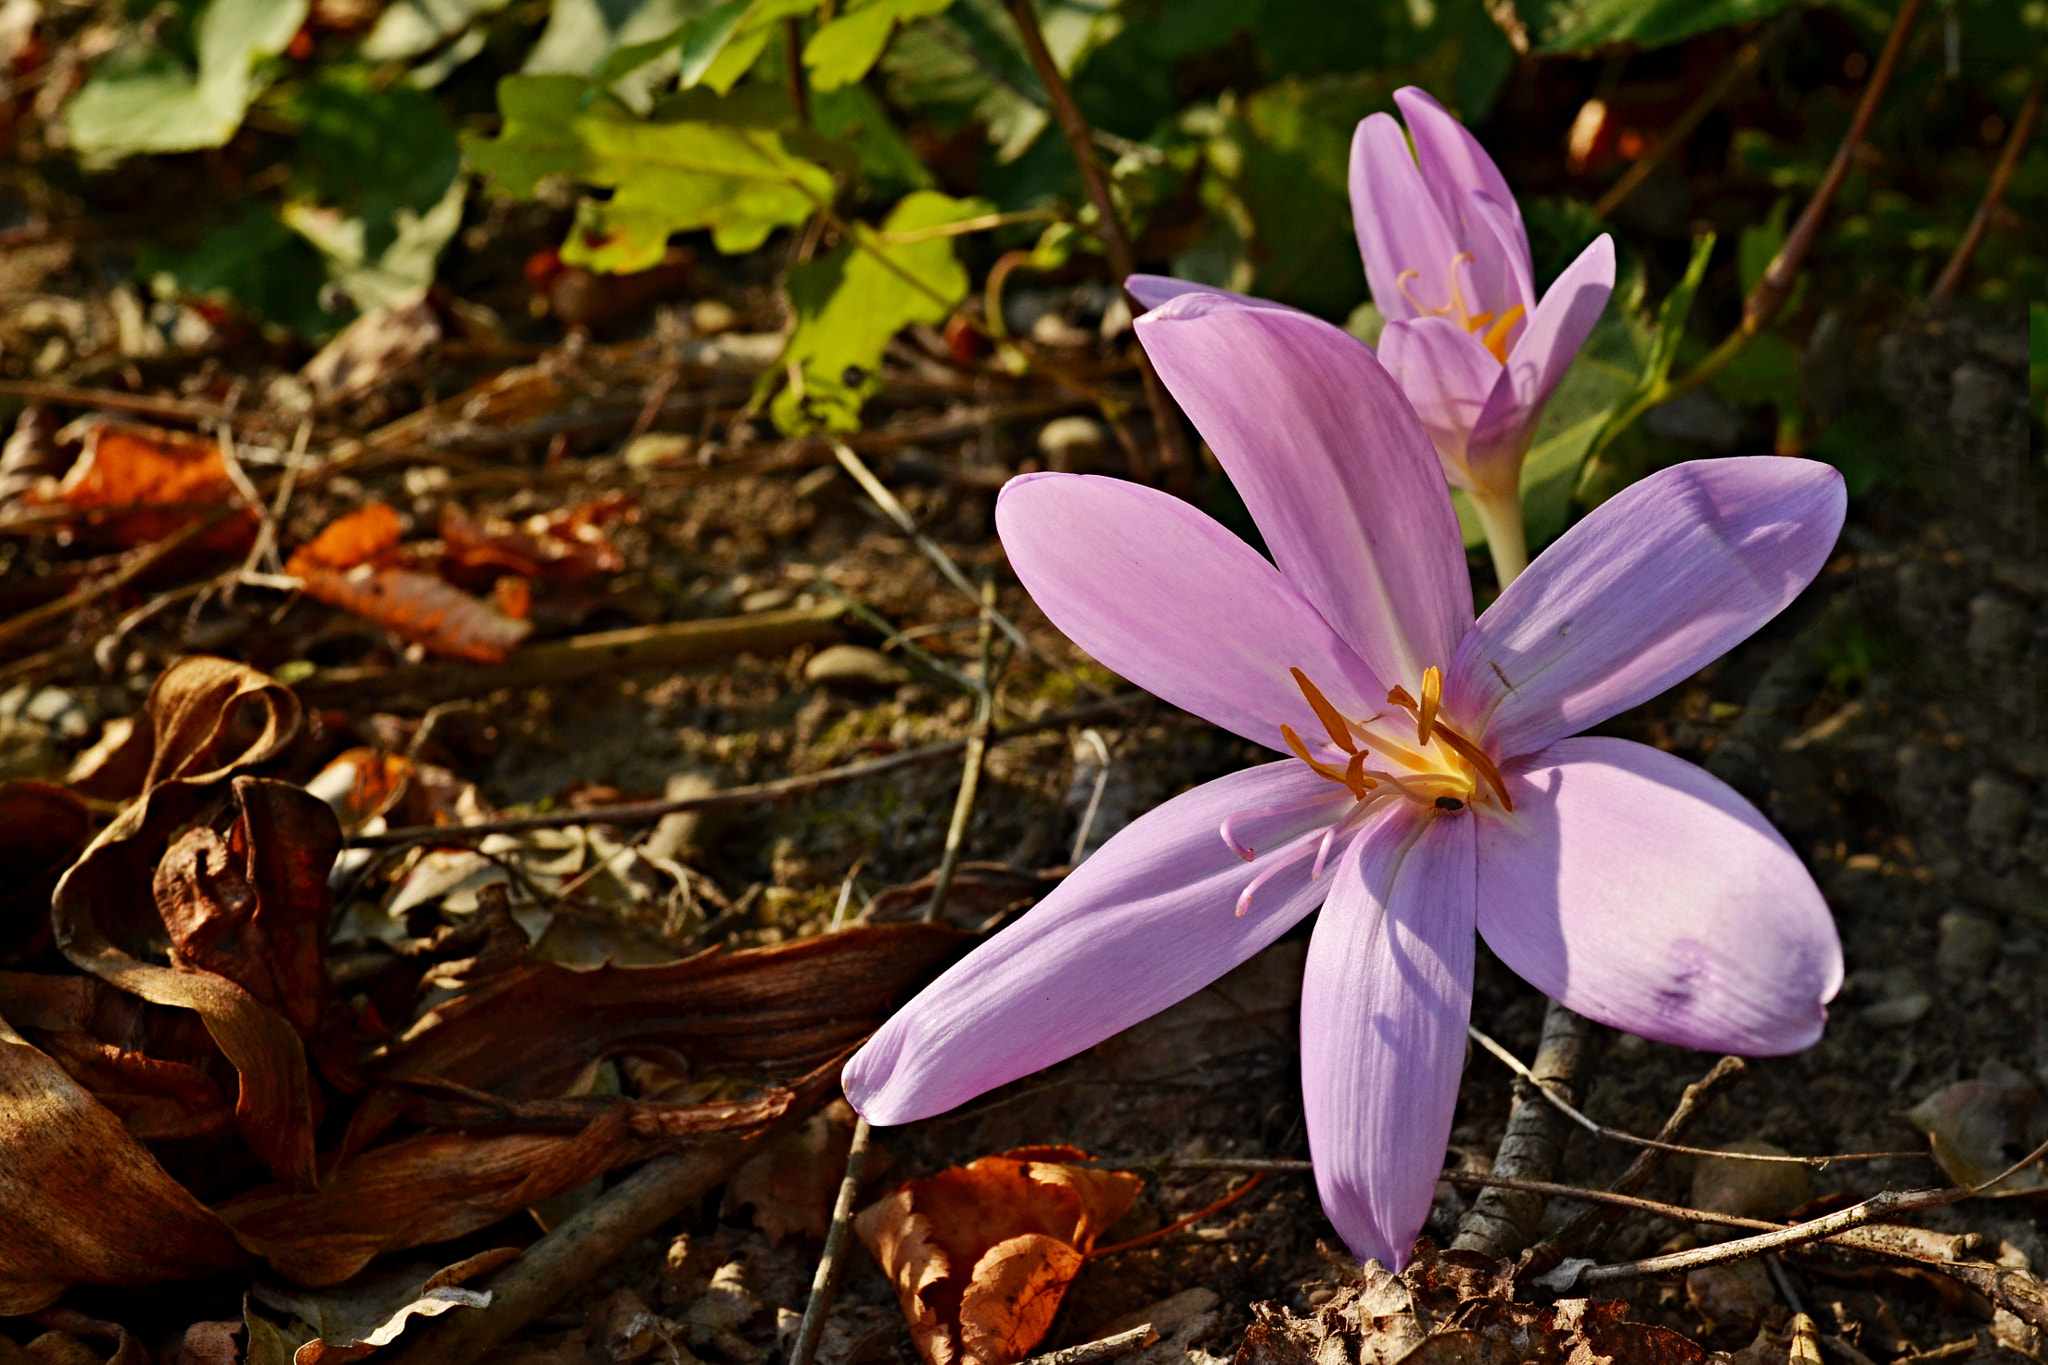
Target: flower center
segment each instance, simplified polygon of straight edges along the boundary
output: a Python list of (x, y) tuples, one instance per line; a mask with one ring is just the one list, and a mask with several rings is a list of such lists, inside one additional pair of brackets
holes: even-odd
[[(1339, 789), (1288, 804), (1234, 813), (1218, 829), (1225, 844), (1247, 862), (1255, 860), (1256, 850), (1239, 838), (1234, 828), (1241, 821), (1299, 814), (1327, 806), (1334, 817), (1282, 845), (1241, 893), (1235, 913), (1245, 915), (1256, 892), (1281, 871), (1313, 855), (1312, 877), (1319, 877), (1337, 843), (1389, 799), (1408, 800), (1434, 819), (1495, 802), (1510, 812), (1514, 806), (1496, 764), (1481, 746), (1463, 734), (1441, 716), (1442, 675), (1437, 666), (1425, 669), (1420, 701), (1399, 686), (1388, 692), (1388, 709), (1360, 720), (1344, 716), (1298, 667), (1290, 671), (1336, 750), (1346, 756), (1341, 764), (1315, 755), (1292, 726), (1282, 725), (1282, 739), (1295, 756)], [(1409, 740), (1407, 720), (1413, 719), (1413, 740)]]
[(1461, 252), (1452, 257), (1446, 269), (1450, 301), (1439, 308), (1422, 303), (1410, 290), (1409, 281), (1420, 277), (1421, 271), (1411, 268), (1398, 273), (1396, 284), (1405, 299), (1423, 315), (1450, 317), (1469, 333), (1479, 333), (1483, 328), (1482, 344), (1504, 365), (1507, 359), (1509, 334), (1526, 310), (1520, 303), (1498, 315), (1492, 312), (1471, 312), (1463, 298), (1460, 267), (1474, 261), (1471, 252)]
[[(1288, 748), (1320, 775), (1345, 788), (1356, 802), (1371, 804), (1388, 797), (1404, 799), (1438, 812), (1452, 813), (1497, 799), (1505, 810), (1514, 808), (1497, 767), (1485, 750), (1441, 716), (1442, 672), (1434, 665), (1425, 670), (1420, 701), (1399, 686), (1388, 693), (1389, 710), (1358, 721), (1343, 715), (1299, 668), (1290, 670), (1334, 746), (1348, 756), (1342, 765), (1315, 757), (1292, 727), (1282, 725), (1282, 737)], [(1409, 741), (1396, 711), (1414, 719), (1414, 740)]]

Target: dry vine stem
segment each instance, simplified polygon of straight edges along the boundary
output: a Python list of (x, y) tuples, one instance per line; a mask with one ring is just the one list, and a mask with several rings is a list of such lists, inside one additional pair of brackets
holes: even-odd
[[(1887, 1151), (1840, 1153), (1812, 1156), (1747, 1153), (1687, 1146), (1663, 1140), (1645, 1138), (1600, 1124), (1586, 1115), (1550, 1086), (1543, 1083), (1507, 1049), (1477, 1028), (1468, 1026), (1468, 1034), (1473, 1040), (1515, 1072), (1520, 1079), (1536, 1087), (1555, 1108), (1592, 1135), (1666, 1152), (1751, 1162), (1807, 1165), (1820, 1170), (1840, 1161), (1915, 1158), (1925, 1154), (1917, 1151)], [(1724, 1057), (1707, 1079), (1715, 1079), (1730, 1062), (1736, 1065), (1726, 1074), (1733, 1075), (1741, 1069), (1740, 1058)]]

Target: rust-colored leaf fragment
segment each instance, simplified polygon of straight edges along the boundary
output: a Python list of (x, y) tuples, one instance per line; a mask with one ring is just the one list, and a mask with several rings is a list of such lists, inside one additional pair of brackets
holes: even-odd
[(432, 653), (482, 663), (502, 663), (532, 630), (531, 622), (511, 619), (489, 603), (433, 575), (413, 569), (361, 565), (346, 572), (310, 565), (299, 574), (307, 595), (368, 620)]
[(401, 524), (398, 513), (386, 503), (374, 501), (329, 523), (315, 538), (295, 551), (286, 565), (287, 573), (297, 576), (319, 568), (344, 571), (363, 565), (399, 562)]
[(1009, 1365), (1029, 1354), (1050, 1326), (1061, 1299), (1099, 1235), (1126, 1213), (1144, 1183), (1135, 1175), (1066, 1164), (1087, 1157), (1067, 1146), (1016, 1149), (905, 1184), (858, 1215), (855, 1229), (893, 1283), (917, 1348), (928, 1365)]
[(455, 580), (480, 586), (503, 574), (554, 584), (575, 585), (623, 569), (626, 560), (602, 529), (609, 523), (628, 518), (637, 510), (630, 495), (615, 491), (592, 501), (558, 513), (530, 517), (517, 525), (497, 520), (478, 522), (452, 502), (443, 506), (440, 524), (445, 569)]
[[(82, 454), (61, 481), (32, 491), (25, 502), (64, 505), (94, 523), (102, 524), (124, 544), (139, 545), (157, 541), (236, 496), (218, 441), (182, 432), (104, 421), (87, 430)], [(244, 513), (208, 533), (206, 544), (216, 547), (244, 543), (254, 522)]]

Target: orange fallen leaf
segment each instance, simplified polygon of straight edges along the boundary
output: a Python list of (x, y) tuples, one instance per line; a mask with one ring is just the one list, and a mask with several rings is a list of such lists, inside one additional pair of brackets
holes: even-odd
[(435, 576), (412, 569), (361, 565), (344, 572), (320, 566), (308, 566), (299, 575), (307, 595), (373, 622), (401, 638), (419, 644), (432, 653), (483, 663), (502, 663), (533, 628), (530, 622), (512, 619), (488, 603)]
[(287, 572), (300, 577), (314, 569), (350, 570), (360, 565), (394, 562), (399, 548), (401, 528), (398, 513), (387, 504), (373, 501), (329, 524), (314, 539), (295, 551), (287, 565)]
[(858, 1215), (856, 1230), (894, 1284), (915, 1343), (927, 1365), (1008, 1365), (1025, 1357), (1049, 1329), (1062, 1297), (1099, 1235), (1126, 1213), (1144, 1183), (1134, 1174), (1063, 1164), (1088, 1158), (1070, 1147), (1033, 1147), (989, 1157), (906, 1184)]
[[(222, 450), (217, 440), (169, 430), (105, 422), (88, 429), (82, 453), (61, 482), (31, 491), (25, 502), (64, 505), (107, 527), (124, 544), (146, 544), (160, 539), (235, 496)], [(202, 542), (212, 548), (244, 543), (253, 529), (254, 521), (245, 512), (209, 532)]]

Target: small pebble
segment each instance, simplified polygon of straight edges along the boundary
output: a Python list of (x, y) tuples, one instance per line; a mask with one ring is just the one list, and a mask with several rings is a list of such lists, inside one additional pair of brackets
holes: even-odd
[(909, 680), (909, 672), (899, 664), (873, 649), (849, 644), (836, 644), (822, 649), (805, 664), (804, 677), (807, 682), (861, 686), (895, 686)]
[(1982, 667), (1994, 667), (2014, 659), (2019, 654), (2031, 627), (2027, 614), (2020, 606), (2002, 595), (1983, 593), (1972, 598), (1969, 604), (1969, 624), (1964, 644), (1973, 662)]
[[(1809, 1168), (1799, 1163), (1742, 1160), (1736, 1157), (1702, 1157), (1695, 1171), (1691, 1193), (1691, 1204), (1699, 1209), (1741, 1217), (1779, 1220), (1812, 1197)], [(1789, 1154), (1782, 1148), (1765, 1141), (1751, 1139), (1720, 1145), (1723, 1151), (1782, 1157)], [(1726, 1228), (1701, 1228), (1702, 1234), (1719, 1238), (1734, 1234)]]
[(2030, 802), (2025, 789), (2001, 776), (1985, 775), (1972, 780), (1969, 786), (1969, 807), (1965, 822), (1965, 832), (1971, 844), (1981, 852), (1992, 852), (2009, 847), (2018, 841), (2027, 824)]
[(1919, 984), (1913, 973), (1908, 968), (1894, 968), (1883, 973), (1879, 984), (1879, 1000), (1860, 1011), (1860, 1019), (1875, 1027), (1906, 1027), (1916, 1022), (1928, 1012), (1932, 1005), (1932, 998)]
[(1087, 472), (1100, 466), (1108, 453), (1108, 435), (1102, 423), (1085, 415), (1072, 415), (1053, 419), (1041, 429), (1036, 442), (1048, 469), (1061, 472)]
[(1945, 980), (1958, 981), (1979, 979), (1987, 975), (1996, 961), (2000, 944), (2000, 934), (1997, 924), (1985, 915), (1958, 910), (1945, 913), (1939, 920), (1939, 939), (1936, 955), (1936, 967)]

